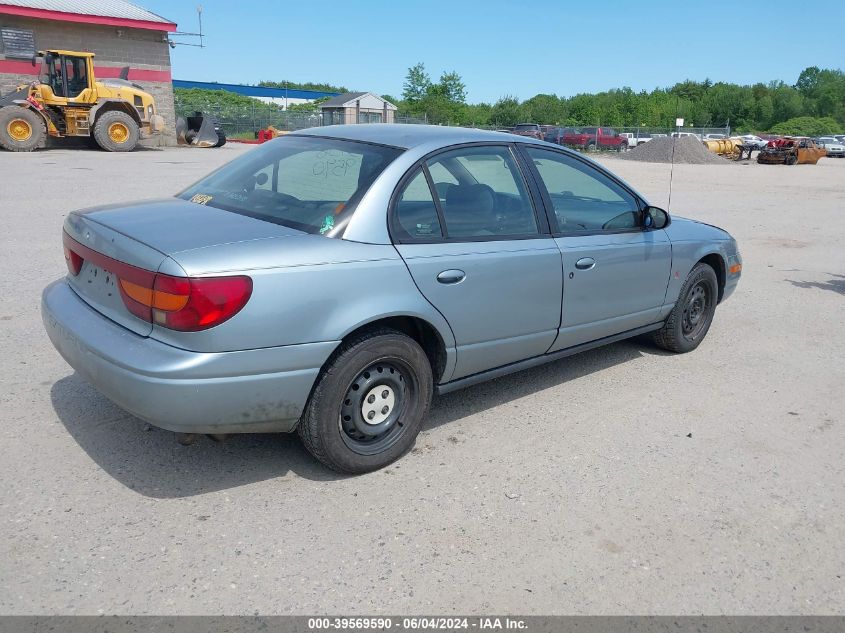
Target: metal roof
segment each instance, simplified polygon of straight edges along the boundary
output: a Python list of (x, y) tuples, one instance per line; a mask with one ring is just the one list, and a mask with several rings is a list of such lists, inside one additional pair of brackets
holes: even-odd
[(373, 93), (369, 92), (351, 92), (338, 95), (321, 104), (321, 108), (342, 107), (346, 106), (351, 107), (354, 101), (360, 99), (365, 96), (369, 95), (388, 105), (388, 108), (392, 110), (396, 109), (395, 105)]
[(171, 21), (125, 0), (0, 0), (0, 9), (5, 5), (38, 10), (116, 18), (121, 19), (172, 24)]

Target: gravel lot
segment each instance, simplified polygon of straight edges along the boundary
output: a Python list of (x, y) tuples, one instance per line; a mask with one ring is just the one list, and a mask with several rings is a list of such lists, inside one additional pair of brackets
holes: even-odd
[[(736, 294), (719, 309), (708, 338), (695, 353), (675, 357), (635, 339), (439, 398), (413, 453), (385, 471), (353, 478), (336, 477), (311, 460), (294, 436), (236, 436), (221, 445), (203, 437), (187, 448), (119, 410), (73, 373), (49, 344), (39, 319), (40, 289), (65, 272), (59, 232), (64, 215), (73, 208), (174, 193), (203, 174), (249, 149), (230, 145), (219, 150), (149, 150), (123, 155), (81, 150), (50, 150), (27, 155), (0, 153), (0, 208), (7, 220), (1, 236), (4, 268), (0, 308), (2, 455), (0, 513), (0, 614), (248, 614), (509, 612), (527, 614), (841, 614), (845, 605), (845, 336), (845, 160), (824, 159), (816, 166), (675, 165), (672, 212), (724, 226), (738, 238), (745, 262), (744, 277)], [(659, 206), (666, 206), (669, 165), (601, 158)]]

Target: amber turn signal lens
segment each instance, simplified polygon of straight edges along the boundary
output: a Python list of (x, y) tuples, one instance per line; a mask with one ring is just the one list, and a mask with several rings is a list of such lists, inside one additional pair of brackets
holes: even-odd
[(730, 274), (734, 274), (739, 273), (742, 269), (742, 264), (733, 264), (729, 269)]

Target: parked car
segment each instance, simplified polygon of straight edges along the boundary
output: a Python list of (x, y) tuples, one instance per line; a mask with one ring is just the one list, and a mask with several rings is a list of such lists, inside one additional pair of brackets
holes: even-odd
[(787, 165), (804, 164), (817, 164), (818, 160), (827, 155), (826, 149), (818, 146), (813, 139), (802, 137), (784, 137), (769, 141), (766, 147), (760, 150), (757, 159), (758, 163), (765, 164), (783, 164)]
[(708, 133), (703, 135), (702, 140), (723, 140), (727, 138), (727, 135), (720, 133)]
[(517, 124), (514, 128), (511, 133), (517, 135), (543, 140), (544, 136), (544, 131), (542, 130), (540, 125), (536, 124), (522, 123), (524, 124)]
[(667, 214), (612, 173), (579, 153), (533, 139), (463, 128), (371, 124), (301, 130), (260, 145), (171, 198), (93, 208), (66, 215), (63, 238), (68, 274), (43, 290), (42, 318), (51, 342), (74, 369), (125, 410), (154, 425), (182, 433), (297, 432), (316, 459), (341, 472), (358, 473), (383, 467), (404, 454), (414, 443), (434, 393), (445, 393), (631, 336), (651, 333), (659, 346), (677, 353), (695, 350), (708, 333), (717, 305), (735, 291), (743, 267), (736, 241), (723, 229)]
[(559, 145), (563, 145), (566, 134), (571, 133), (575, 129), (570, 127), (552, 127), (546, 131), (543, 140)]
[(762, 149), (768, 145), (768, 141), (760, 137), (755, 135), (747, 134), (739, 137), (742, 141), (743, 145), (758, 150)]
[(629, 148), (638, 146), (652, 140), (652, 135), (647, 133), (641, 132), (634, 133), (628, 132), (623, 132), (619, 134), (627, 139), (627, 144)]
[(563, 141), (565, 145), (585, 149), (588, 151), (593, 151), (599, 149), (614, 149), (621, 152), (628, 149), (628, 142), (626, 138), (610, 128), (594, 127), (585, 127), (578, 129), (574, 129), (570, 132), (564, 135)]
[(677, 138), (688, 137), (692, 137), (698, 140), (702, 140), (702, 136), (698, 133), (686, 132), (673, 132), (670, 137)]
[(827, 156), (840, 158), (845, 157), (845, 145), (836, 138), (834, 137), (821, 137), (815, 140), (818, 145), (826, 150)]

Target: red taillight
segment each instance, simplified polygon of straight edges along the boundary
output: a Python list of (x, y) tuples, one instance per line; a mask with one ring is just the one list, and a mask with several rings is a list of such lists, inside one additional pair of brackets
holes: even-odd
[(193, 278), (172, 276), (153, 272), (118, 261), (92, 250), (77, 242), (65, 233), (64, 238), (66, 257), (69, 269), (74, 275), (78, 274), (84, 258), (117, 276), (121, 297), (128, 310), (140, 319), (174, 330), (185, 331), (201, 331), (223, 323), (241, 310), (250, 298), (252, 290), (252, 279), (246, 276), (236, 276)]
[[(155, 281), (153, 319), (156, 324), (179, 331), (199, 331), (213, 327), (229, 319), (244, 307), (251, 295), (252, 289), (252, 279), (246, 276), (215, 277), (203, 278), (179, 278), (158, 274)], [(173, 309), (165, 309), (162, 298), (167, 296), (167, 301), (174, 305)], [(181, 303), (181, 307), (175, 308), (176, 303)]]
[(77, 276), (81, 270), (84, 259), (78, 254), (66, 246), (65, 245), (64, 251), (66, 263), (69, 271), (73, 276)]

